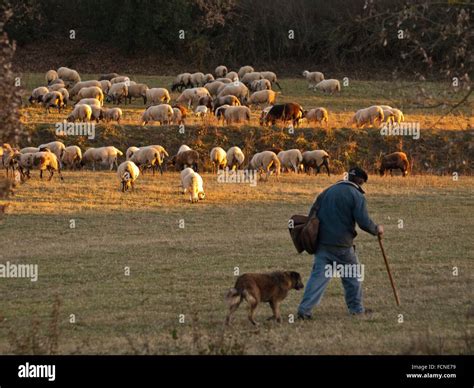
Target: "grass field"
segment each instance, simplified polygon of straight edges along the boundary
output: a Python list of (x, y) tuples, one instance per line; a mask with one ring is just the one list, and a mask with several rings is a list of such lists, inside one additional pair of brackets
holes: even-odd
[[(453, 104), (463, 93), (453, 91), (448, 84), (354, 81), (337, 96), (325, 96), (307, 90), (304, 79), (283, 79), (281, 101), (298, 101), (306, 108), (325, 106), (330, 110), (330, 131), (319, 131), (306, 125), (295, 139), (278, 130), (254, 128), (258, 111), (254, 110), (251, 128), (203, 126), (194, 117), (186, 124), (191, 130), (177, 136), (174, 128), (138, 127), (138, 119), (145, 106), (138, 100), (124, 107), (123, 126), (99, 124), (98, 138), (91, 140), (61, 138), (66, 144), (127, 146), (162, 143), (172, 155), (180, 144), (188, 144), (205, 156), (213, 145), (241, 145), (247, 155), (274, 142), (289, 149), (323, 147), (330, 152), (333, 176), (284, 174), (279, 181), (259, 182), (256, 186), (218, 183), (214, 175), (204, 172), (206, 199), (194, 205), (178, 193), (179, 173), (167, 171), (163, 176), (141, 175), (135, 192), (122, 194), (114, 171), (64, 171), (64, 184), (55, 177), (50, 183), (39, 180), (37, 171), (8, 201), (7, 213), (0, 220), (0, 263), (39, 264), (38, 282), (22, 279), (0, 279), (0, 353), (128, 354), (473, 354), (473, 218), (472, 135), (473, 121), (471, 104), (437, 122), (448, 109), (418, 109), (416, 102), (430, 104), (441, 95)], [(343, 177), (339, 173), (353, 160), (372, 170), (377, 153), (399, 148), (413, 151), (419, 170), (407, 178), (370, 176), (366, 188), (370, 214), (376, 222), (386, 225), (385, 246), (403, 304), (397, 309), (377, 241), (361, 231), (356, 241), (359, 258), (365, 266), (365, 304), (376, 311), (371, 317), (357, 318), (348, 316), (339, 279), (332, 281), (312, 322), (291, 322), (303, 292), (292, 291), (281, 307), (284, 321), (281, 325), (264, 321), (271, 314), (268, 305), (260, 305), (256, 318), (262, 325), (255, 329), (248, 321), (243, 303), (231, 327), (223, 327), (226, 310), (224, 294), (235, 282), (235, 273), (293, 270), (301, 272), (305, 283), (312, 267), (312, 256), (296, 253), (287, 230), (287, 219), (295, 213), (306, 213), (319, 191)], [(376, 130), (350, 131), (343, 128), (355, 110), (376, 103), (384, 103), (402, 108), (407, 121), (421, 122), (422, 140), (381, 139)], [(45, 114), (42, 107), (23, 107), (21, 113), (33, 145), (54, 139), (52, 126), (67, 114)], [(172, 78), (137, 76), (133, 79), (153, 87), (169, 86)], [(43, 83), (43, 74), (21, 74), (21, 81), (27, 91)], [(425, 167), (434, 160), (446, 170)], [(454, 170), (463, 172), (457, 182), (450, 176)], [(425, 171), (441, 171), (445, 176), (428, 175)], [(436, 123), (436, 133), (428, 129)]]

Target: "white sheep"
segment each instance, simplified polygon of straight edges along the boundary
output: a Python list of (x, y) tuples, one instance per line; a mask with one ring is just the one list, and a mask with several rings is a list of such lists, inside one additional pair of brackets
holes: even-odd
[(369, 125), (373, 126), (378, 120), (379, 126), (383, 122), (384, 118), (384, 113), (382, 107), (375, 105), (367, 108), (361, 109), (356, 112), (349, 124), (355, 124), (357, 128), (364, 127), (365, 125)]
[(45, 95), (49, 93), (51, 91), (46, 87), (42, 87), (44, 86), (33, 89), (31, 94), (28, 100), (31, 103), (29, 104), (33, 104), (33, 102), (42, 102)]
[(255, 91), (267, 90), (271, 90), (272, 88), (272, 86), (269, 80), (265, 79), (259, 79), (261, 80), (256, 80), (251, 83), (250, 86), (250, 90)]
[(139, 148), (135, 146), (130, 146), (126, 151), (126, 159), (127, 161), (130, 160), (134, 153), (140, 149), (141, 148)]
[(73, 122), (77, 121), (82, 122), (87, 122), (91, 121), (92, 113), (92, 109), (89, 105), (83, 104), (76, 104), (73, 110), (68, 116), (66, 120), (69, 122)]
[(274, 72), (270, 71), (262, 71), (260, 73), (264, 79), (269, 81), (272, 84), (270, 85), (276, 84), (281, 91), (281, 87), (278, 81), (277, 76)]
[(132, 192), (134, 189), (134, 183), (138, 177), (140, 173), (139, 168), (131, 161), (125, 161), (118, 166), (117, 170), (117, 174), (119, 179), (121, 183), (121, 191), (124, 192), (131, 188)]
[(327, 93), (332, 94), (336, 92), (340, 92), (341, 90), (340, 82), (336, 79), (326, 79), (319, 82), (315, 87), (314, 85), (314, 90), (318, 90), (324, 93)]
[(215, 73), (216, 77), (221, 77), (221, 78), (226, 76), (228, 72), (228, 68), (226, 66), (222, 65), (215, 67)]
[[(392, 108), (391, 106), (384, 105), (380, 105), (380, 106), (384, 111), (384, 116), (386, 110), (391, 111), (392, 115), (392, 122), (396, 122), (398, 124), (405, 121), (404, 115), (402, 111), (396, 108)], [(385, 117), (385, 121), (389, 121), (386, 119)]]
[(128, 99), (130, 104), (132, 100), (132, 98), (143, 98), (144, 105), (145, 103), (146, 105), (148, 98), (147, 94), (149, 90), (150, 90), (146, 84), (140, 83), (138, 83), (134, 84), (128, 85)]
[(200, 200), (203, 200), (205, 197), (203, 186), (203, 180), (201, 176), (196, 172), (190, 168), (186, 168), (181, 171), (180, 175), (181, 179), (181, 186), (183, 189), (183, 194), (189, 191), (190, 199), (190, 203), (196, 203)]
[(115, 84), (120, 83), (124, 83), (128, 86), (130, 83), (131, 82), (129, 77), (125, 76), (119, 76), (112, 78), (110, 81), (112, 85)]
[(281, 166), (280, 160), (274, 152), (270, 151), (264, 151), (254, 155), (249, 164), (249, 168), (259, 171), (261, 179), (264, 172), (266, 176), (265, 180), (269, 180), (268, 179), (273, 169), (275, 170), (277, 178), (280, 174)]
[(244, 122), (249, 123), (251, 118), (251, 112), (249, 108), (245, 106), (231, 106), (227, 108), (226, 108), (224, 113), (224, 117), (226, 122), (226, 124), (236, 123), (240, 123)]
[(308, 82), (308, 89), (314, 88), (314, 86), (325, 79), (324, 74), (320, 72), (314, 71), (316, 72), (309, 72), (308, 70), (304, 70), (306, 71), (303, 71), (303, 75), (306, 79)]
[(81, 78), (79, 74), (76, 70), (65, 67), (60, 67), (57, 71), (58, 77), (66, 82), (67, 85), (71, 86), (78, 83), (79, 82), (81, 82)]
[(49, 91), (59, 91), (61, 89), (65, 89), (65, 84), (61, 83), (58, 83), (50, 85), (47, 87)]
[(100, 87), (105, 95), (107, 95), (111, 87), (111, 82), (108, 80), (104, 79), (99, 81), (100, 85)]
[(63, 87), (56, 90), (61, 93), (63, 97), (63, 101), (66, 106), (69, 100), (69, 93), (67, 89)]
[(315, 150), (311, 151), (306, 151), (302, 153), (303, 158), (303, 162), (304, 171), (310, 173), (310, 169), (312, 168), (316, 174), (320, 172), (320, 168), (323, 164), (327, 171), (328, 176), (330, 175), (329, 168), (329, 164), (328, 162), (329, 158), (329, 154), (324, 150)]
[(26, 147), (21, 149), (20, 148), (20, 153), (24, 154), (27, 153), (31, 153), (40, 152), (40, 151), (39, 147)]
[(224, 77), (232, 81), (232, 82), (236, 82), (239, 81), (239, 77), (237, 73), (234, 71), (232, 71), (228, 73), (226, 73), (228, 74)]
[(38, 146), (40, 152), (44, 150), (46, 148), (50, 151), (55, 154), (58, 160), (61, 160), (62, 156), (65, 151), (65, 144), (59, 141), (54, 141), (48, 143), (42, 144)]
[(59, 78), (59, 77), (58, 73), (54, 70), (50, 70), (46, 72), (45, 76), (45, 80), (48, 85), (53, 81)]
[(183, 115), (180, 109), (178, 108), (173, 108), (173, 112), (172, 123), (177, 125), (181, 125), (184, 124), (184, 120)]
[[(54, 153), (47, 151), (43, 152), (39, 152), (32, 154), (33, 161), (32, 162), (33, 167), (40, 170), (40, 178), (42, 179), (43, 175), (43, 171), (49, 171), (50, 173), (49, 182), (53, 176), (55, 171), (57, 171), (59, 175), (61, 180), (64, 180), (62, 176), (61, 171), (60, 165), (57, 157)], [(23, 156), (30, 154), (22, 154)]]
[(206, 88), (202, 87), (198, 87), (196, 88), (188, 89), (183, 91), (179, 97), (177, 98), (176, 103), (180, 104), (181, 103), (185, 104), (189, 107), (193, 104), (199, 101), (199, 99), (207, 96), (211, 97), (209, 92)]
[(213, 147), (210, 153), (210, 158), (212, 165), (212, 172), (214, 173), (218, 171), (220, 169), (224, 169), (227, 165), (227, 155), (224, 149), (220, 147)]
[(282, 167), (286, 168), (288, 170), (293, 169), (297, 174), (302, 167), (303, 157), (301, 151), (298, 149), (291, 149), (289, 150), (279, 152), (277, 156), (280, 161)]
[(249, 96), (249, 90), (246, 85), (240, 82), (236, 82), (229, 84), (225, 85), (223, 89), (218, 93), (218, 97), (222, 97), (230, 95), (232, 95), (238, 98), (242, 102), (248, 101), (247, 100)]
[(205, 88), (209, 91), (210, 95), (214, 97), (217, 96), (219, 89), (222, 89), (225, 85), (223, 82), (219, 81), (214, 81), (204, 85)]
[(56, 108), (58, 108), (59, 113), (61, 113), (61, 110), (64, 106), (64, 101), (62, 93), (58, 91), (51, 91), (46, 94), (42, 97), (42, 101), (43, 105), (45, 108), (47, 113), (49, 113), (51, 107)]
[(122, 83), (116, 83), (112, 84), (110, 90), (109, 88), (108, 96), (108, 100), (118, 104), (122, 102), (122, 99), (125, 99), (125, 103), (127, 102), (128, 92), (128, 87), (126, 83), (120, 82)]
[(250, 66), (246, 65), (248, 66), (243, 66), (239, 69), (238, 74), (239, 79), (241, 79), (243, 78), (245, 74), (255, 72), (254, 68), (251, 66)]
[(98, 100), (103, 107), (104, 97), (104, 96), (103, 92), (101, 88), (97, 86), (92, 86), (90, 87), (85, 87), (81, 88), (77, 94), (77, 99), (80, 100), (84, 98), (94, 98)]
[(317, 107), (319, 108), (315, 108), (311, 109), (305, 113), (305, 118), (307, 119), (308, 123), (312, 122), (321, 123), (321, 125), (324, 121), (327, 127), (328, 123), (328, 110), (322, 107)]
[(185, 88), (186, 88), (191, 85), (191, 73), (184, 73), (178, 74), (172, 84), (171, 89), (173, 91), (180, 91)]
[(174, 113), (173, 109), (170, 105), (166, 104), (160, 105), (153, 105), (146, 109), (141, 118), (142, 126), (146, 125), (148, 122), (155, 121), (159, 122), (160, 125), (167, 124), (171, 124), (173, 117)]
[(81, 167), (80, 166), (80, 165), (82, 158), (82, 153), (81, 149), (77, 146), (73, 145), (74, 146), (69, 146), (65, 148), (63, 155), (62, 153), (61, 161), (63, 165), (68, 167), (72, 169)]
[(276, 100), (277, 93), (272, 90), (262, 90), (260, 91), (254, 92), (250, 97), (248, 101), (249, 105), (258, 105), (263, 104), (270, 105), (274, 105), (274, 104)]
[(250, 73), (246, 73), (243, 77), (240, 77), (240, 82), (244, 83), (247, 87), (249, 87), (251, 83), (257, 80), (260, 80), (264, 78), (260, 72), (248, 72)]
[(105, 120), (106, 122), (115, 121), (119, 124), (121, 119), (123, 115), (123, 113), (122, 109), (121, 109), (117, 107), (113, 108), (106, 108), (101, 110), (101, 118)]
[(69, 91), (70, 97), (72, 98), (76, 96), (82, 88), (91, 87), (95, 86), (101, 88), (101, 86), (102, 86), (100, 82), (96, 80), (90, 80), (88, 81), (82, 81), (75, 84)]
[(195, 110), (195, 115), (198, 117), (203, 118), (209, 114), (209, 110), (207, 106), (203, 105), (198, 105)]
[(177, 155), (183, 152), (193, 150), (190, 147), (184, 144), (183, 146), (182, 144), (178, 150)]
[(168, 90), (164, 88), (151, 88), (146, 91), (146, 103), (150, 103), (151, 105), (164, 103), (168, 104), (171, 100), (170, 95)]
[(237, 146), (232, 146), (234, 147), (229, 148), (226, 154), (227, 163), (227, 167), (229, 167), (229, 169), (233, 170), (234, 168), (239, 169), (241, 168), (244, 162), (245, 158), (245, 156), (241, 149)]
[(158, 167), (162, 175), (163, 174), (162, 165), (162, 160), (161, 155), (159, 150), (152, 146), (146, 146), (148, 147), (143, 147), (135, 151), (131, 156), (129, 160), (135, 163), (139, 167), (142, 172), (148, 168), (152, 168), (154, 176), (155, 172), (155, 168)]
[(81, 162), (81, 166), (88, 164), (92, 164), (93, 169), (95, 172), (95, 164), (97, 163), (109, 166), (110, 170), (113, 170), (113, 165), (118, 166), (117, 160), (118, 156), (122, 156), (123, 152), (113, 146), (107, 146), (103, 147), (95, 148), (90, 148), (85, 151)]
[(103, 109), (100, 103), (100, 101), (94, 98), (84, 98), (77, 102), (76, 105), (88, 105), (90, 106), (92, 110), (92, 114), (91, 119), (96, 121), (99, 122), (103, 115), (102, 111)]

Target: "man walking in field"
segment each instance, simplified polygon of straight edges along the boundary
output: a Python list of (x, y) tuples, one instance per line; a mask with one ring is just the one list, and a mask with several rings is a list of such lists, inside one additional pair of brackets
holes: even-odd
[[(362, 273), (354, 269), (361, 268), (354, 249), (353, 241), (357, 234), (354, 227), (356, 223), (363, 230), (373, 235), (383, 235), (383, 225), (377, 225), (369, 218), (364, 192), (361, 186), (367, 181), (368, 177), (366, 172), (360, 168), (356, 167), (349, 170), (348, 180), (338, 182), (320, 194), (310, 210), (310, 215), (316, 214), (320, 222), (319, 226), (318, 243), (311, 275), (307, 283), (303, 297), (298, 309), (298, 319), (312, 319), (312, 310), (314, 306), (319, 304), (331, 277), (341, 277), (344, 289), (346, 303), (349, 311), (353, 316), (371, 312), (363, 308), (361, 277), (355, 275)], [(341, 271), (337, 274), (333, 273), (335, 268)], [(344, 269), (351, 269), (349, 272)]]

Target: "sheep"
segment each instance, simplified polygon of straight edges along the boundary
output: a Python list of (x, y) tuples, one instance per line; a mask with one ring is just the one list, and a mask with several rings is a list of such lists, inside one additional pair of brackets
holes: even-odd
[(250, 97), (248, 102), (250, 107), (250, 105), (259, 105), (261, 104), (274, 105), (276, 99), (277, 93), (271, 90), (262, 90), (260, 91), (254, 92)]
[(243, 78), (245, 74), (255, 72), (254, 68), (251, 66), (243, 66), (239, 69), (238, 74), (239, 79), (241, 79)]
[[(391, 114), (392, 122), (396, 122), (398, 124), (405, 121), (403, 113), (401, 110), (394, 108), (393, 108), (390, 106), (384, 105), (380, 105), (380, 106), (384, 111), (384, 117), (386, 111), (391, 111)], [(384, 121), (387, 122), (388, 122), (387, 118), (385, 117)]]
[(384, 114), (383, 109), (379, 106), (375, 105), (370, 107), (358, 110), (354, 115), (349, 124), (355, 124), (359, 128), (365, 126), (366, 124), (373, 125), (378, 121), (380, 125), (384, 119)]
[(60, 159), (63, 165), (68, 167), (72, 169), (81, 167), (80, 166), (80, 165), (82, 158), (82, 153), (81, 149), (77, 146), (73, 145), (74, 146), (69, 146), (65, 148), (63, 153), (61, 159)]
[(214, 173), (218, 171), (220, 169), (224, 169), (227, 165), (227, 156), (225, 150), (220, 147), (213, 147), (210, 153), (210, 158), (212, 165), (212, 172)]
[(89, 105), (83, 104), (76, 104), (73, 110), (68, 116), (66, 120), (69, 122), (75, 122), (76, 120), (82, 122), (89, 122), (91, 119), (92, 113), (92, 109)]
[[(33, 161), (33, 155), (40, 151), (33, 151), (31, 152), (26, 152), (14, 153), (13, 158), (14, 162), (20, 174), (20, 178), (23, 182), (26, 178), (30, 178), (30, 170), (34, 168)], [(33, 146), (28, 148), (34, 148)]]
[(386, 155), (382, 157), (381, 166), (379, 170), (380, 176), (384, 176), (386, 171), (386, 170), (390, 170), (390, 175), (393, 176), (393, 169), (400, 169), (404, 178), (408, 175), (409, 162), (407, 156), (404, 152), (395, 152)]
[[(40, 170), (40, 180), (43, 176), (43, 171), (49, 170), (50, 175), (48, 181), (52, 179), (55, 171), (57, 171), (62, 182), (64, 179), (61, 173), (61, 168), (57, 157), (54, 153), (47, 151), (43, 152), (39, 152), (32, 154), (33, 161), (32, 163), (34, 167)], [(22, 155), (28, 155), (27, 153)]]
[(273, 107), (272, 105), (265, 107), (262, 111), (259, 118), (260, 125), (263, 125), (264, 122), (266, 117), (269, 112)]
[(199, 97), (198, 103), (197, 101), (199, 107), (200, 105), (205, 106), (208, 110), (209, 112), (213, 112), (213, 100), (211, 96), (205, 96), (200, 98)]
[(318, 90), (324, 93), (334, 94), (336, 92), (340, 92), (341, 90), (340, 82), (338, 80), (334, 79), (326, 79), (319, 82), (315, 87), (314, 85), (314, 90)]
[(171, 100), (170, 95), (168, 90), (164, 88), (153, 88), (146, 90), (145, 94), (144, 103), (148, 103), (149, 101), (152, 105), (155, 104), (160, 104), (164, 102), (164, 103), (168, 104)]
[(181, 171), (187, 167), (192, 167), (194, 171), (198, 172), (198, 164), (200, 160), (199, 155), (195, 150), (188, 150), (179, 152), (174, 156), (171, 159), (169, 163), (175, 167), (177, 171)]
[(395, 115), (394, 115), (392, 110), (390, 109), (381, 108), (383, 109), (383, 113), (384, 117), (383, 122), (388, 123), (393, 123), (395, 120)]
[(214, 111), (220, 107), (224, 105), (235, 106), (241, 106), (241, 104), (239, 100), (236, 96), (230, 95), (226, 95), (228, 96), (218, 97), (213, 101), (213, 107)]
[(184, 144), (183, 146), (182, 144), (178, 150), (177, 154), (179, 154), (183, 152), (193, 150), (190, 147)]
[(261, 80), (256, 80), (251, 83), (250, 86), (250, 90), (255, 91), (267, 90), (271, 90), (272, 86), (269, 80), (265, 79), (259, 79)]
[(95, 80), (90, 80), (88, 81), (83, 81), (79, 82), (72, 87), (69, 91), (70, 97), (72, 98), (76, 96), (82, 88), (91, 87), (95, 86), (101, 88), (101, 84), (99, 81)]
[(130, 146), (126, 151), (126, 159), (127, 161), (130, 160), (134, 153), (140, 149), (141, 148), (139, 148), (135, 146)]
[(181, 172), (181, 186), (183, 189), (183, 194), (189, 191), (190, 199), (190, 203), (196, 203), (200, 200), (203, 200), (205, 197), (203, 186), (203, 180), (201, 176), (197, 172), (190, 169), (186, 169)]
[(248, 72), (250, 73), (246, 73), (243, 77), (240, 77), (240, 82), (244, 83), (248, 88), (253, 81), (264, 79), (261, 73), (257, 72)]
[(209, 91), (210, 95), (214, 97), (217, 96), (218, 92), (218, 90), (224, 87), (226, 85), (222, 82), (218, 81), (214, 81), (204, 85), (205, 88)]
[(115, 73), (107, 73), (109, 74), (104, 74), (99, 77), (99, 81), (101, 81), (105, 80), (109, 81), (114, 78), (119, 77), (119, 74)]
[(171, 86), (171, 91), (177, 91), (181, 92), (184, 89), (191, 85), (191, 73), (182, 73), (177, 75)]
[(66, 147), (65, 147), (64, 143), (63, 143), (59, 141), (55, 141), (43, 144), (42, 144), (38, 146), (40, 152), (41, 152), (45, 149), (47, 149), (56, 155), (57, 159), (61, 161), (61, 159)]
[(45, 95), (49, 93), (50, 92), (47, 87), (42, 87), (44, 86), (33, 89), (31, 94), (28, 100), (31, 103), (29, 104), (33, 104), (33, 102), (42, 102)]
[(58, 108), (59, 113), (61, 113), (61, 109), (64, 107), (64, 103), (63, 96), (60, 92), (56, 91), (51, 91), (53, 92), (49, 92), (43, 96), (42, 101), (47, 113), (51, 112), (50, 111), (50, 108), (53, 107)]
[(39, 147), (27, 147), (20, 149), (20, 153), (24, 154), (27, 153), (35, 153), (40, 151)]
[(59, 90), (64, 88), (65, 90), (65, 84), (63, 83), (58, 83), (50, 85), (48, 87), (49, 92), (50, 91), (59, 91)]
[(158, 105), (151, 106), (145, 110), (141, 118), (142, 126), (146, 125), (149, 121), (158, 121), (160, 125), (167, 124), (167, 125), (171, 124), (172, 119), (174, 114), (173, 109), (170, 105), (166, 104)]
[(118, 76), (111, 79), (110, 80), (111, 84), (124, 83), (128, 86), (130, 82), (130, 78), (126, 76)]
[(310, 168), (314, 168), (315, 174), (319, 173), (322, 165), (324, 165), (327, 171), (328, 176), (330, 176), (329, 165), (329, 154), (324, 150), (314, 150), (312, 151), (306, 151), (302, 153), (303, 159), (302, 164), (303, 162), (304, 171), (310, 173)]
[(293, 169), (295, 173), (298, 173), (302, 166), (303, 158), (301, 151), (297, 149), (289, 149), (291, 150), (281, 151), (277, 154), (279, 161), (280, 159), (281, 166), (287, 169)]
[(102, 105), (101, 107), (100, 101), (94, 98), (84, 98), (86, 99), (82, 99), (76, 103), (76, 107), (78, 105), (84, 104), (90, 106), (92, 110), (92, 114), (91, 119), (95, 120), (98, 122), (103, 116), (102, 109), (103, 111)]
[(225, 84), (227, 84), (235, 81), (228, 78), (224, 77), (225, 78), (216, 78), (214, 82), (221, 82)]
[(108, 94), (107, 100), (113, 102), (117, 104), (121, 103), (123, 97), (125, 100), (125, 104), (127, 101), (128, 91), (128, 87), (125, 83), (121, 82), (123, 83), (116, 83), (112, 84)]
[(161, 157), (162, 162), (165, 158), (165, 157), (169, 157), (169, 155), (165, 148), (163, 146), (159, 145), (149, 145), (151, 146), (146, 146), (149, 147), (154, 148), (159, 152), (161, 156)]
[(48, 87), (58, 84), (65, 85), (62, 87), (67, 87), (65, 81), (59, 78), (56, 79), (52, 81), (51, 82), (48, 86)]
[(157, 165), (160, 171), (161, 175), (163, 174), (162, 164), (162, 160), (160, 152), (156, 148), (152, 146), (143, 147), (135, 151), (131, 156), (129, 160), (135, 163), (139, 167), (142, 172), (147, 168), (152, 168), (153, 172), (153, 176), (155, 173), (155, 168)]
[(299, 121), (304, 117), (304, 111), (300, 104), (294, 103), (287, 103), (285, 104), (273, 105), (266, 115), (260, 117), (260, 125), (266, 125), (270, 123), (275, 126), (276, 121), (280, 120), (284, 122), (288, 121), (292, 121), (293, 126), (297, 127), (299, 125)]
[(239, 82), (233, 82), (235, 83), (228, 84), (219, 92), (218, 97), (222, 97), (230, 95), (236, 96), (241, 102), (245, 102), (248, 99), (249, 95), (249, 89), (243, 83)]
[(314, 88), (315, 84), (316, 85), (325, 79), (324, 74), (320, 72), (314, 71), (316, 72), (310, 72), (306, 70), (304, 72), (303, 70), (303, 75), (306, 79), (308, 82), (308, 89)]
[(245, 106), (232, 106), (225, 109), (224, 116), (227, 125), (233, 123), (238, 123), (245, 122), (249, 123), (251, 118), (251, 112), (249, 108)]
[(118, 164), (117, 162), (118, 156), (122, 156), (123, 152), (113, 146), (106, 146), (104, 147), (94, 148), (90, 148), (85, 151), (82, 158), (81, 162), (81, 166), (88, 164), (92, 164), (93, 169), (95, 172), (95, 162), (105, 165), (109, 165), (110, 170), (113, 170), (114, 163), (117, 168)]
[(268, 179), (271, 173), (272, 168), (275, 170), (277, 178), (280, 174), (281, 165), (280, 161), (275, 153), (271, 151), (264, 151), (254, 155), (249, 164), (249, 167), (254, 170), (258, 170), (261, 178), (263, 173), (267, 174), (265, 180), (269, 180)]
[(198, 117), (203, 118), (209, 114), (209, 110), (207, 106), (203, 105), (198, 105), (195, 110), (195, 115)]
[(214, 112), (218, 122), (222, 119), (223, 122), (225, 118), (225, 112), (228, 107), (231, 105), (225, 104), (220, 106)]
[(76, 70), (65, 67), (60, 67), (57, 71), (58, 77), (63, 80), (64, 80), (67, 85), (70, 86), (77, 84), (79, 82), (81, 82), (81, 78), (79, 74)]
[(52, 81), (53, 81), (59, 78), (58, 73), (54, 70), (50, 70), (46, 72), (45, 76), (45, 80), (48, 86), (49, 85), (50, 85)]
[(227, 67), (223, 65), (222, 65), (215, 67), (215, 73), (216, 77), (225, 77), (227, 75), (228, 71)]
[(328, 126), (328, 112), (325, 108), (321, 107), (311, 109), (304, 114), (305, 118), (307, 119), (308, 123), (312, 122), (321, 123), (325, 122), (326, 126)]
[(267, 80), (272, 84), (270, 85), (276, 84), (281, 91), (281, 87), (277, 79), (277, 77), (275, 73), (270, 71), (264, 71), (259, 73), (264, 77), (262, 78)]
[(232, 146), (234, 147), (229, 148), (226, 154), (227, 163), (227, 167), (231, 170), (235, 169), (233, 168), (239, 169), (241, 168), (245, 160), (245, 156), (241, 149), (237, 146)]
[(121, 109), (117, 107), (115, 108), (109, 108), (101, 109), (101, 112), (100, 119), (104, 119), (106, 122), (115, 121), (119, 124), (121, 119), (123, 115), (122, 109)]
[[(150, 90), (146, 84), (139, 83), (139, 84), (128, 85), (128, 99), (130, 104), (132, 100), (132, 98), (143, 98), (143, 103), (146, 104), (148, 99), (147, 95), (149, 91)], [(168, 102), (170, 101), (165, 101)], [(152, 104), (154, 103), (153, 101)]]
[(99, 83), (100, 83), (100, 87), (105, 95), (107, 95), (109, 91), (111, 86), (111, 82), (108, 80), (100, 80)]
[(194, 88), (203, 86), (206, 82), (205, 81), (205, 77), (204, 73), (201, 72), (191, 73), (190, 82), (189, 80), (190, 85)]
[(104, 95), (102, 90), (100, 87), (96, 86), (92, 86), (90, 87), (85, 87), (81, 88), (77, 94), (77, 99), (80, 100), (84, 98), (93, 98), (97, 99), (100, 103), (101, 106), (103, 106), (104, 99)]
[(2, 163), (6, 170), (6, 177), (8, 178), (9, 174), (9, 170), (11, 170), (11, 175), (13, 176), (14, 175), (15, 167), (16, 162), (14, 158), (19, 152), (11, 147), (8, 143), (4, 143), (2, 147)]
[(176, 102), (179, 103), (185, 103), (189, 107), (194, 103), (198, 101), (199, 101), (199, 99), (205, 96), (210, 96), (209, 92), (206, 88), (202, 87), (197, 87), (199, 88), (195, 88), (184, 90), (181, 94), (177, 99)]
[(124, 192), (131, 188), (132, 191), (134, 191), (134, 182), (138, 177), (140, 173), (139, 169), (136, 164), (131, 161), (125, 161), (118, 166), (117, 170), (117, 174), (119, 179), (121, 183), (121, 191)]
[(63, 97), (64, 106), (65, 104), (66, 106), (69, 101), (69, 93), (67, 89), (63, 87), (56, 90), (61, 93)]
[(173, 108), (173, 113), (172, 122), (173, 124), (182, 125), (184, 124), (184, 120), (182, 112), (179, 108)]
[(232, 82), (236, 82), (239, 81), (239, 77), (237, 73), (233, 71), (232, 71), (228, 73), (227, 74), (225, 77), (226, 78), (232, 81)]

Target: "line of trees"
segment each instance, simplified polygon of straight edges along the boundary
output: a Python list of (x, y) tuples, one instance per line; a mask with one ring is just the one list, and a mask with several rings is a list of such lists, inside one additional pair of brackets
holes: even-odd
[(124, 55), (134, 55), (141, 52), (156, 53), (157, 57), (166, 56), (200, 65), (223, 63), (234, 65), (246, 63), (265, 64), (288, 62), (328, 64), (337, 68), (346, 68), (354, 65), (381, 66), (395, 73), (443, 74), (447, 77), (472, 72), (473, 54), (467, 47), (473, 37), (470, 19), (472, 12), (467, 0), (432, 1), (428, 0), (229, 0), (42, 0), (10, 0), (14, 15), (6, 25), (7, 33), (21, 45), (46, 40), (67, 39), (70, 31), (75, 30), (78, 36), (91, 44), (107, 44), (119, 48)]

